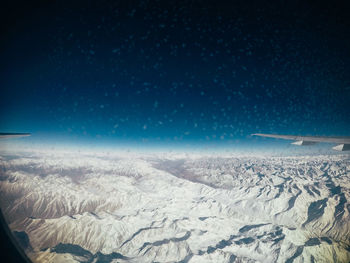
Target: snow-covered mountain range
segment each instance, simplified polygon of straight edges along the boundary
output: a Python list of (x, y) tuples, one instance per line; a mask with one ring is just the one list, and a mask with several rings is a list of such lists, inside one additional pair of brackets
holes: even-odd
[(34, 262), (254, 262), (350, 262), (350, 155), (279, 157), (240, 157), (158, 155), (118, 155), (69, 152), (63, 153), (34, 151), (25, 153), (17, 152), (2, 152), (0, 160), (0, 174), (1, 208), (14, 234)]

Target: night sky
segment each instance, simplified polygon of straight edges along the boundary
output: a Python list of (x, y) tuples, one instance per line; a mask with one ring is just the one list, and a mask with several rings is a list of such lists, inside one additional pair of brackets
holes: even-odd
[(252, 139), (249, 135), (256, 132), (307, 135), (350, 135), (350, 21), (345, 6), (330, 1), (327, 6), (316, 1), (261, 1), (234, 1), (229, 5), (213, 1), (82, 1), (48, 1), (44, 2), (21, 3), (3, 5), (2, 38), (0, 45), (1, 88), (0, 109), (0, 131), (5, 132), (33, 132), (31, 139), (42, 138), (58, 141), (145, 143), (149, 145), (166, 143), (185, 144), (214, 144), (235, 145), (249, 141), (258, 142), (265, 139)]

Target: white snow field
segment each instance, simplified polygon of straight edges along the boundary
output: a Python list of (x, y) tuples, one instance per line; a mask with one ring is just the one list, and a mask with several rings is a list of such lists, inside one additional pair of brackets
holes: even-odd
[(101, 154), (70, 152), (37, 151), (30, 152), (2, 152), (0, 159), (0, 199), (1, 209), (14, 235), (33, 262), (240, 262), (350, 262), (350, 155), (334, 155), (283, 157), (230, 157), (201, 155), (143, 154)]

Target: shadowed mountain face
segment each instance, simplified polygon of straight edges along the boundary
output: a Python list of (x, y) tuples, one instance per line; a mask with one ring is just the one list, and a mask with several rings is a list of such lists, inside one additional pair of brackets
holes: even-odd
[(1, 208), (17, 240), (34, 262), (250, 262), (348, 262), (350, 258), (350, 161), (348, 155), (268, 158), (254, 157), (234, 158), (230, 157), (189, 155), (185, 158), (170, 154), (122, 156), (116, 153), (108, 156), (70, 152), (33, 152), (27, 153), (14, 152), (3, 154), (0, 158), (0, 202)]

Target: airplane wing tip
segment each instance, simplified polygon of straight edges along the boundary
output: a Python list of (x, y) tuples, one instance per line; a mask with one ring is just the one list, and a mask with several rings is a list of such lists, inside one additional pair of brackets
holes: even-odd
[(252, 133), (254, 134), (251, 134), (251, 136), (265, 136), (270, 134), (255, 133)]
[(1, 139), (11, 138), (15, 138), (24, 137), (31, 136), (31, 133), (0, 133), (0, 139), (3, 138)]

